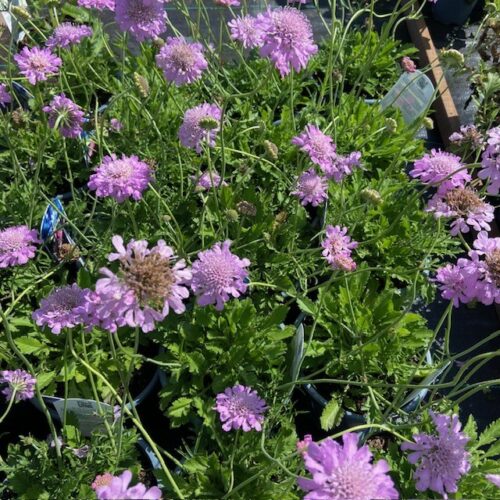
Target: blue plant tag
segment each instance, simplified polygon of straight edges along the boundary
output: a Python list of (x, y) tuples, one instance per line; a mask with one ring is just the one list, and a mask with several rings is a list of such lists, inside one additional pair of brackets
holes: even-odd
[(45, 241), (53, 235), (57, 229), (61, 216), (61, 214), (65, 214), (64, 209), (62, 204), (58, 197), (55, 197), (48, 205), (46, 209), (41, 222), (40, 231), (41, 238)]

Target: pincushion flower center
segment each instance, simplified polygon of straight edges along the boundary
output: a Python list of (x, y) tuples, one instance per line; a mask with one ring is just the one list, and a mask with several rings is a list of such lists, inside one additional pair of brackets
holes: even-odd
[(486, 263), (491, 274), (493, 279), (498, 287), (500, 287), (500, 249), (497, 249), (492, 252), (486, 256)]
[(445, 200), (448, 206), (459, 215), (462, 216), (466, 215), (475, 209), (479, 208), (482, 204), (481, 199), (472, 190), (468, 189), (458, 188), (450, 191), (445, 195)]
[(210, 262), (206, 269), (206, 277), (210, 285), (218, 288), (227, 286), (230, 284), (232, 276), (232, 270), (228, 263), (222, 259), (214, 258)]
[(47, 65), (47, 61), (45, 56), (39, 55), (32, 55), (30, 59), (30, 63), (31, 67), (35, 70), (41, 71), (45, 69)]
[(109, 176), (114, 179), (120, 179), (125, 180), (129, 179), (132, 175), (134, 170), (133, 165), (128, 161), (118, 160), (109, 164)]
[(121, 269), (123, 273), (125, 283), (133, 290), (137, 298), (142, 305), (150, 303), (162, 306), (165, 300), (169, 295), (175, 280), (175, 278), (168, 259), (163, 257), (157, 253), (151, 253), (143, 257), (135, 256), (128, 261), (121, 261)]
[(183, 71), (187, 71), (192, 68), (196, 60), (192, 48), (184, 44), (179, 44), (173, 48), (171, 54), (171, 58), (174, 65), (179, 69)]
[(17, 250), (25, 246), (24, 239), (24, 235), (19, 231), (5, 231), (0, 233), (0, 249), (7, 251), (12, 251)]
[(370, 494), (371, 490), (365, 468), (355, 463), (350, 462), (342, 466), (338, 467), (332, 472), (331, 476), (327, 478), (326, 483), (330, 492), (334, 498), (357, 499), (371, 498)]

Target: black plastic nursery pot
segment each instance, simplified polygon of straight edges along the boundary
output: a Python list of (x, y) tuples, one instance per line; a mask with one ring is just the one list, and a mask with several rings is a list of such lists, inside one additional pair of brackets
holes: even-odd
[(456, 25), (461, 26), (467, 21), (478, 1), (479, 0), (438, 0), (432, 7), (432, 12), (434, 19), (445, 25)]
[[(439, 378), (447, 368), (449, 364), (449, 362), (427, 376), (421, 383), (422, 389), (416, 388), (407, 394), (399, 409), (407, 413), (415, 412), (420, 404), (427, 396), (429, 392), (428, 386), (437, 382)], [(295, 322), (296, 328), (296, 333), (292, 340), (291, 346), (292, 354), (292, 361), (290, 370), (291, 380), (298, 380), (300, 373), (300, 362), (304, 352), (304, 327), (303, 325), (305, 314), (301, 313)], [(313, 384), (309, 383), (300, 386), (311, 410), (314, 416), (319, 419), (324, 409), (329, 402), (318, 390)], [(342, 417), (340, 421), (332, 430), (339, 431), (343, 431), (361, 425), (365, 425), (369, 423), (366, 415), (361, 413), (357, 413), (344, 408)], [(433, 360), (430, 348), (426, 353), (426, 364), (431, 367)], [(369, 428), (360, 434), (364, 435), (368, 434)]]

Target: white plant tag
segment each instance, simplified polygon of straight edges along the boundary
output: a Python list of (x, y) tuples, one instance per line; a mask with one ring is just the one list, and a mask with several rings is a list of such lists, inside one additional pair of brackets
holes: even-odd
[[(66, 413), (72, 412), (78, 418), (79, 429), (83, 436), (89, 436), (97, 427), (103, 427), (104, 419), (102, 415), (103, 413), (109, 415), (110, 420), (113, 415), (113, 408), (111, 405), (104, 403), (98, 403), (93, 400), (71, 398), (66, 400)], [(62, 422), (64, 412), (65, 402), (64, 398), (53, 403), (53, 404)]]
[(390, 106), (394, 106), (400, 109), (404, 120), (407, 124), (411, 124), (427, 110), (433, 101), (434, 87), (430, 79), (422, 72), (417, 70), (412, 73), (403, 73), (397, 81), (380, 102), (382, 109), (385, 109)]

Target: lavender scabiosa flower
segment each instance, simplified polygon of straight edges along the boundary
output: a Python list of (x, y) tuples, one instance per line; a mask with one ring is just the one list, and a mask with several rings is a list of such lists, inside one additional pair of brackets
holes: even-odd
[(8, 92), (7, 88), (8, 88), (6, 84), (0, 84), (0, 107), (4, 106), (12, 102), (12, 97), (10, 93)]
[(468, 233), (471, 227), (476, 231), (480, 231), (484, 229), (488, 231), (491, 229), (489, 223), (494, 219), (494, 207), (481, 199), (475, 191), (469, 188), (459, 188), (448, 190), (444, 195), (435, 194), (429, 202), (426, 210), (430, 212), (434, 212), (436, 218), (444, 217), (453, 219), (451, 226), (450, 233), (455, 237), (459, 232)]
[(313, 168), (312, 168), (301, 174), (297, 181), (295, 189), (291, 194), (299, 198), (303, 206), (310, 204), (315, 207), (323, 203), (327, 198), (328, 182), (325, 178), (318, 175)]
[(359, 151), (355, 151), (346, 156), (335, 153), (333, 154), (331, 165), (323, 169), (327, 178), (335, 181), (336, 182), (341, 182), (346, 175), (352, 175), (353, 169), (360, 166), (361, 153)]
[(335, 155), (336, 148), (332, 138), (323, 133), (318, 127), (312, 124), (308, 124), (300, 135), (293, 138), (292, 143), (300, 147), (300, 149), (308, 154), (312, 162), (318, 165), (325, 173), (331, 169), (333, 159)]
[(406, 56), (402, 58), (401, 62), (401, 66), (405, 72), (410, 73), (411, 73), (415, 72), (417, 68), (415, 62), (410, 58)]
[(24, 225), (19, 226), (13, 226), (0, 230), (0, 268), (4, 268), (19, 265), (25, 264), (34, 257), (36, 248), (35, 244), (41, 243), (36, 230), (32, 230)]
[(481, 160), (481, 169), (478, 173), (478, 177), (485, 180), (488, 180), (487, 191), (489, 194), (496, 195), (500, 192), (500, 127), (496, 127), (488, 131), (487, 146), (485, 151), (483, 152)]
[(486, 474), (485, 477), (486, 479), (499, 488), (500, 488), (500, 474)]
[(131, 198), (137, 201), (141, 199), (143, 191), (147, 188), (149, 183), (153, 180), (153, 176), (151, 167), (134, 155), (130, 156), (123, 155), (120, 159), (114, 154), (104, 157), (102, 163), (95, 169), (95, 173), (91, 175), (88, 184), (89, 190), (95, 190), (98, 197), (104, 197), (109, 196), (115, 199), (118, 203), (122, 203), (126, 199)]
[(410, 176), (417, 178), (424, 184), (440, 184), (438, 188), (438, 193), (443, 194), (448, 190), (459, 187), (464, 187), (465, 184), (471, 180), (471, 176), (464, 167), (460, 158), (456, 155), (438, 150), (432, 149), (430, 154), (426, 154), (420, 159), (414, 162), (413, 168), (410, 172)]
[(249, 277), (246, 269), (250, 264), (249, 260), (245, 258), (242, 259), (230, 252), (230, 248), (231, 242), (227, 240), (222, 243), (217, 243), (210, 249), (198, 253), (198, 258), (192, 265), (192, 279), (190, 284), (193, 292), (197, 297), (197, 303), (202, 306), (214, 304), (217, 311), (224, 309), (224, 303), (228, 301), (231, 296), (236, 298), (247, 291), (248, 285), (245, 280)]
[(228, 26), (230, 29), (230, 35), (231, 39), (240, 42), (244, 48), (249, 49), (258, 47), (262, 45), (263, 33), (258, 24), (256, 17), (248, 15), (240, 16), (228, 22)]
[(475, 125), (469, 124), (470, 125), (461, 126), (459, 132), (455, 132), (450, 135), (449, 140), (459, 146), (463, 144), (468, 143), (475, 147), (480, 147), (484, 143), (483, 138), (481, 134), (477, 129)]
[(202, 144), (205, 143), (211, 147), (215, 146), (215, 141), (217, 133), (220, 129), (220, 123), (222, 116), (222, 110), (218, 105), (212, 104), (205, 103), (187, 110), (184, 115), (183, 122), (178, 133), (181, 144), (185, 147), (193, 149), (199, 154), (202, 152)]
[(356, 248), (359, 244), (355, 241), (351, 241), (351, 237), (347, 235), (347, 228), (345, 227), (327, 225), (326, 230), (326, 238), (322, 241), (321, 245), (324, 249), (322, 254), (329, 263), (334, 269), (338, 269), (346, 271), (351, 271), (356, 268), (356, 264), (351, 257), (352, 250)]
[(98, 500), (110, 500), (114, 499), (118, 500), (131, 499), (138, 500), (142, 499), (155, 500), (161, 499), (162, 495), (161, 491), (158, 487), (154, 486), (148, 489), (144, 484), (139, 482), (135, 486), (129, 487), (132, 478), (132, 474), (129, 470), (125, 470), (120, 476), (111, 476), (107, 474), (97, 477), (93, 484), (99, 480), (96, 485), (95, 490)]
[(140, 42), (157, 37), (165, 31), (165, 25), (166, 15), (164, 5), (168, 1), (164, 0), (115, 0), (115, 16), (117, 24), (121, 30), (130, 32), (138, 42)]
[(77, 25), (68, 22), (64, 22), (57, 26), (51, 36), (46, 40), (45, 46), (52, 50), (57, 47), (65, 49), (73, 45), (79, 44), (83, 38), (92, 36), (92, 28), (86, 25)]
[(107, 9), (114, 12), (115, 6), (115, 0), (77, 0), (77, 4), (82, 7), (90, 9), (95, 9), (100, 11)]
[(260, 52), (261, 56), (269, 58), (284, 78), (293, 69), (297, 72), (306, 67), (309, 60), (318, 50), (318, 46), (314, 43), (312, 27), (307, 17), (297, 9), (289, 7), (281, 7), (274, 9), (270, 9), (257, 17), (257, 25), (263, 34)]
[(183, 37), (168, 37), (165, 43), (156, 57), (156, 63), (162, 69), (165, 79), (172, 82), (178, 86), (191, 83), (201, 78), (202, 74), (207, 69), (208, 64), (203, 54), (203, 46), (199, 43), (188, 43)]
[(125, 247), (121, 236), (116, 235), (111, 239), (118, 253), (108, 254), (108, 261), (119, 261), (119, 269), (116, 274), (107, 268), (100, 268), (102, 277), (97, 281), (94, 295), (88, 299), (89, 315), (93, 317), (95, 322), (108, 331), (114, 332), (121, 326), (139, 327), (146, 333), (153, 330), (156, 322), (161, 321), (168, 315), (171, 309), (178, 315), (186, 310), (183, 302), (189, 295), (187, 284), (191, 279), (191, 271), (186, 268), (185, 261), (181, 259), (174, 264), (175, 257), (173, 249), (165, 244), (164, 240), (159, 240), (154, 247), (148, 250), (148, 242), (144, 240), (131, 240)]
[(308, 500), (333, 499), (339, 500), (370, 499), (397, 499), (399, 496), (392, 480), (388, 474), (389, 466), (384, 459), (372, 464), (372, 454), (366, 444), (358, 449), (358, 436), (354, 433), (345, 433), (343, 437), (343, 446), (329, 438), (319, 443), (312, 442), (308, 443), (306, 451), (302, 453), (306, 469), (312, 474), (312, 479), (298, 478), (298, 485), (304, 491), (308, 492), (304, 499)]
[(429, 412), (436, 428), (437, 434), (433, 435), (421, 433), (413, 436), (414, 442), (406, 442), (401, 445), (402, 451), (411, 450), (407, 460), (412, 464), (419, 463), (415, 473), (416, 489), (422, 492), (429, 489), (442, 495), (446, 498), (448, 493), (453, 493), (457, 491), (457, 481), (471, 468), (468, 459), (469, 453), (464, 449), (469, 439), (464, 433), (460, 432), (461, 426), (457, 415), (449, 416)]
[(61, 59), (55, 55), (47, 48), (40, 48), (36, 46), (32, 48), (24, 47), (19, 54), (14, 55), (14, 59), (18, 67), (21, 74), (25, 76), (32, 85), (34, 85), (38, 82), (47, 80), (48, 75), (52, 73), (58, 73), (59, 69), (62, 64)]
[[(476, 299), (485, 305), (489, 305), (493, 303), (500, 303), (500, 238), (490, 238), (485, 231), (480, 231), (477, 237), (473, 244), (474, 249), (469, 252), (470, 264), (468, 268), (471, 273), (477, 273), (478, 278), (475, 284), (475, 291)], [(480, 260), (482, 256), (485, 260)]]
[(224, 392), (217, 395), (215, 410), (219, 413), (220, 419), (223, 424), (222, 429), (227, 432), (233, 429), (242, 429), (245, 433), (254, 429), (261, 432), (264, 415), (267, 408), (264, 400), (259, 397), (257, 392), (251, 388), (238, 384), (231, 388), (226, 388)]
[(121, 121), (115, 118), (112, 118), (110, 121), (110, 127), (113, 132), (119, 132), (123, 129), (123, 125)]
[(47, 297), (41, 300), (40, 304), (40, 308), (33, 312), (32, 316), (38, 326), (48, 326), (53, 334), (59, 334), (63, 328), (72, 328), (78, 325), (86, 323), (86, 304), (91, 292), (89, 289), (81, 289), (77, 284), (73, 284), (56, 289)]
[(48, 114), (48, 119), (49, 125), (53, 130), (57, 125), (61, 136), (68, 138), (75, 138), (79, 137), (83, 129), (82, 126), (84, 122), (84, 113), (80, 107), (62, 93), (54, 97), (48, 106), (43, 107), (43, 111)]
[(34, 397), (35, 392), (36, 378), (27, 372), (21, 369), (17, 369), (15, 370), (7, 370), (0, 372), (0, 385), (4, 384), (6, 385), (1, 392), (9, 402), (13, 396), (16, 401), (26, 400)]
[(456, 265), (447, 264), (437, 270), (436, 277), (432, 280), (438, 283), (442, 298), (453, 301), (454, 307), (459, 307), (460, 303), (467, 303), (471, 301), (475, 298), (475, 290), (478, 277), (478, 273), (470, 267), (470, 262), (466, 259), (458, 259)]
[(208, 190), (212, 188), (223, 186), (227, 186), (227, 184), (216, 171), (207, 171), (203, 173), (199, 178), (193, 177), (196, 182), (196, 189), (199, 191), (204, 191)]

